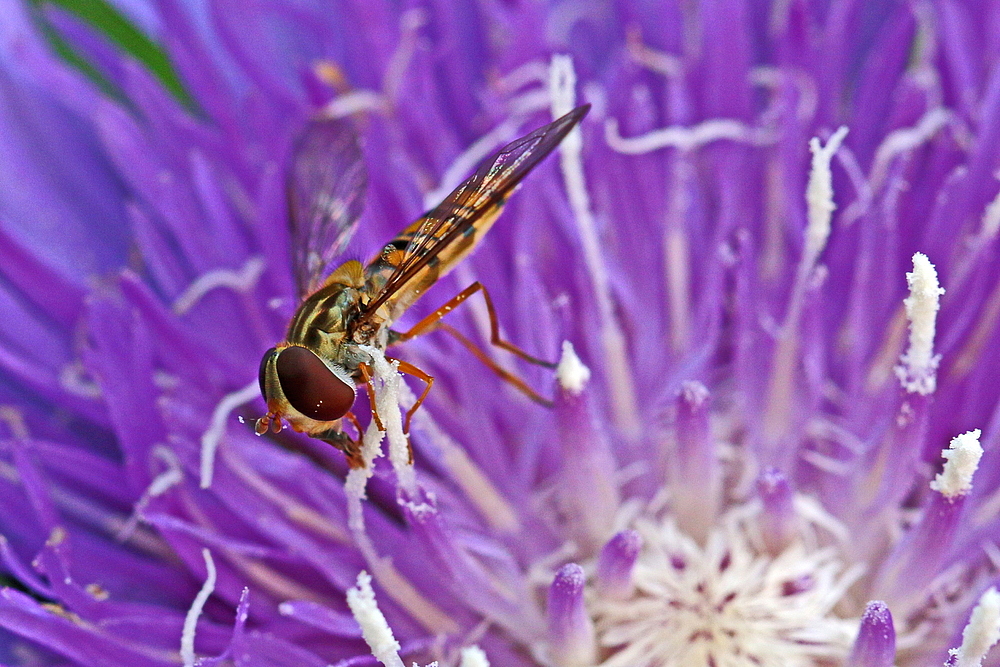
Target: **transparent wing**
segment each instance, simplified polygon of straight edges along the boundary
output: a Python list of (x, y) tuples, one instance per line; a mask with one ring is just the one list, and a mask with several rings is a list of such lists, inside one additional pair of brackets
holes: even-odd
[(363, 208), (367, 184), (367, 174), (356, 131), (350, 118), (318, 118), (309, 122), (294, 148), (293, 161), (287, 184), (292, 242), (292, 258), (300, 297), (309, 294), (319, 287), (332, 261), (342, 252), (355, 230)]
[[(418, 286), (420, 293), (437, 277), (451, 268), (450, 264), (461, 258), (476, 240), (477, 224), (493, 220), (517, 184), (556, 147), (589, 110), (589, 104), (577, 108), (558, 119), (505, 146), (480, 164), (475, 173), (455, 189), (444, 201), (402, 232), (398, 238), (387, 246), (380, 261), (396, 265), (386, 283), (372, 301), (367, 304), (357, 322), (364, 322), (380, 307), (405, 289)], [(401, 254), (391, 252), (393, 247), (402, 247), (400, 242), (409, 239)]]

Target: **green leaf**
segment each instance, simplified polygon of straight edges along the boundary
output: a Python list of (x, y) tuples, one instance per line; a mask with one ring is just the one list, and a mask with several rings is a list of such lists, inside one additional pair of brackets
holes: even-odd
[[(140, 63), (153, 74), (170, 93), (189, 109), (195, 109), (194, 100), (183, 84), (164, 48), (148, 37), (123, 14), (106, 0), (30, 0), (37, 7), (49, 5), (63, 9), (89, 24), (125, 53)], [(40, 24), (43, 32), (56, 52), (69, 63), (79, 69), (106, 93), (114, 97), (123, 98), (122, 93), (98, 69), (75, 49), (42, 14), (38, 12)]]

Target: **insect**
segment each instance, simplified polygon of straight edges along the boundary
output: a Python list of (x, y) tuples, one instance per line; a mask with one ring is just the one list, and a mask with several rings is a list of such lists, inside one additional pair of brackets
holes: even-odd
[[(376, 425), (383, 430), (375, 406), (370, 355), (362, 347), (371, 345), (381, 350), (434, 329), (446, 329), (492, 369), (538, 402), (548, 403), (521, 380), (496, 365), (475, 344), (440, 319), (476, 292), (483, 291), (491, 321), (491, 342), (539, 365), (553, 366), (500, 339), (496, 315), (489, 294), (478, 280), (404, 333), (390, 327), (434, 282), (470, 253), (492, 225), (517, 184), (554, 149), (590, 109), (587, 104), (509, 144), (481, 163), (477, 170), (437, 206), (400, 232), (366, 266), (353, 259), (341, 264), (322, 280), (326, 268), (351, 238), (361, 213), (368, 178), (351, 119), (320, 118), (312, 122), (297, 146), (288, 185), (294, 268), (302, 301), (288, 327), (285, 341), (266, 351), (259, 367), (259, 384), (269, 411), (254, 426), (258, 435), (282, 428), (282, 419), (294, 429), (341, 448), (352, 467), (361, 467), (360, 445), (343, 431), (342, 419), (348, 419), (360, 434), (359, 423), (351, 411), (358, 383), (366, 385)], [(399, 371), (424, 381), (424, 391), (407, 413), (404, 430), (408, 431), (411, 417), (429, 393), (434, 378), (410, 363), (399, 360)]]

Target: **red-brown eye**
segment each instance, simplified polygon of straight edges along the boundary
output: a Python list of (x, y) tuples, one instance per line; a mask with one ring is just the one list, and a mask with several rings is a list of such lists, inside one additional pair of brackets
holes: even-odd
[(279, 350), (276, 365), (277, 376), (282, 390), (289, 403), (297, 410), (308, 417), (320, 421), (330, 421), (341, 418), (351, 407), (355, 398), (354, 387), (347, 384), (339, 378), (311, 351), (303, 347), (293, 346)]
[(262, 397), (267, 401), (268, 398), (266, 390), (266, 376), (267, 366), (270, 361), (277, 353), (277, 349), (272, 347), (264, 354), (259, 367), (259, 373), (258, 377), (259, 385)]

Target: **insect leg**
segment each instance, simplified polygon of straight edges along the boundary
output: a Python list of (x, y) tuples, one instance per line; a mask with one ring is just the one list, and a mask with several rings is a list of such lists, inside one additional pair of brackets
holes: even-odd
[(543, 397), (532, 389), (525, 381), (496, 364), (482, 349), (467, 337), (456, 329), (440, 321), (436, 326), (452, 335), (475, 356), (492, 371), (523, 393), (533, 401), (547, 407), (553, 407), (553, 401)]
[(375, 391), (372, 379), (371, 369), (367, 363), (363, 362), (359, 364), (359, 369), (365, 382), (366, 390), (369, 398), (372, 416), (379, 431), (384, 431), (386, 430), (377, 412)]
[[(420, 321), (407, 332), (399, 334), (399, 342), (405, 341), (438, 328), (446, 328), (440, 319), (477, 292), (482, 292), (487, 306), (489, 316), (491, 333), (491, 344), (503, 348), (532, 363), (548, 368), (556, 368), (557, 364), (539, 359), (529, 354), (515, 345), (501, 339), (499, 329), (499, 324), (494, 305), (488, 291), (481, 282), (476, 281), (457, 295)], [(466, 339), (463, 343), (467, 346), (474, 345)], [(484, 358), (477, 353), (478, 358)]]
[(353, 439), (338, 426), (326, 430), (318, 433), (312, 433), (311, 436), (335, 447), (344, 453), (351, 468), (359, 468), (364, 467), (364, 460), (361, 454), (360, 426), (352, 412), (348, 412), (345, 416), (358, 428), (359, 437), (357, 441)]
[(363, 436), (363, 431), (361, 426), (356, 416), (349, 410), (343, 417), (349, 420), (357, 432), (359, 441)]
[(410, 424), (413, 415), (425, 399), (429, 392), (434, 382), (434, 377), (428, 374), (421, 369), (408, 362), (390, 357), (385, 357), (390, 360), (398, 362), (398, 368), (399, 372), (407, 374), (417, 378), (426, 384), (425, 388), (413, 405), (406, 413), (404, 425), (404, 433), (409, 433)]

